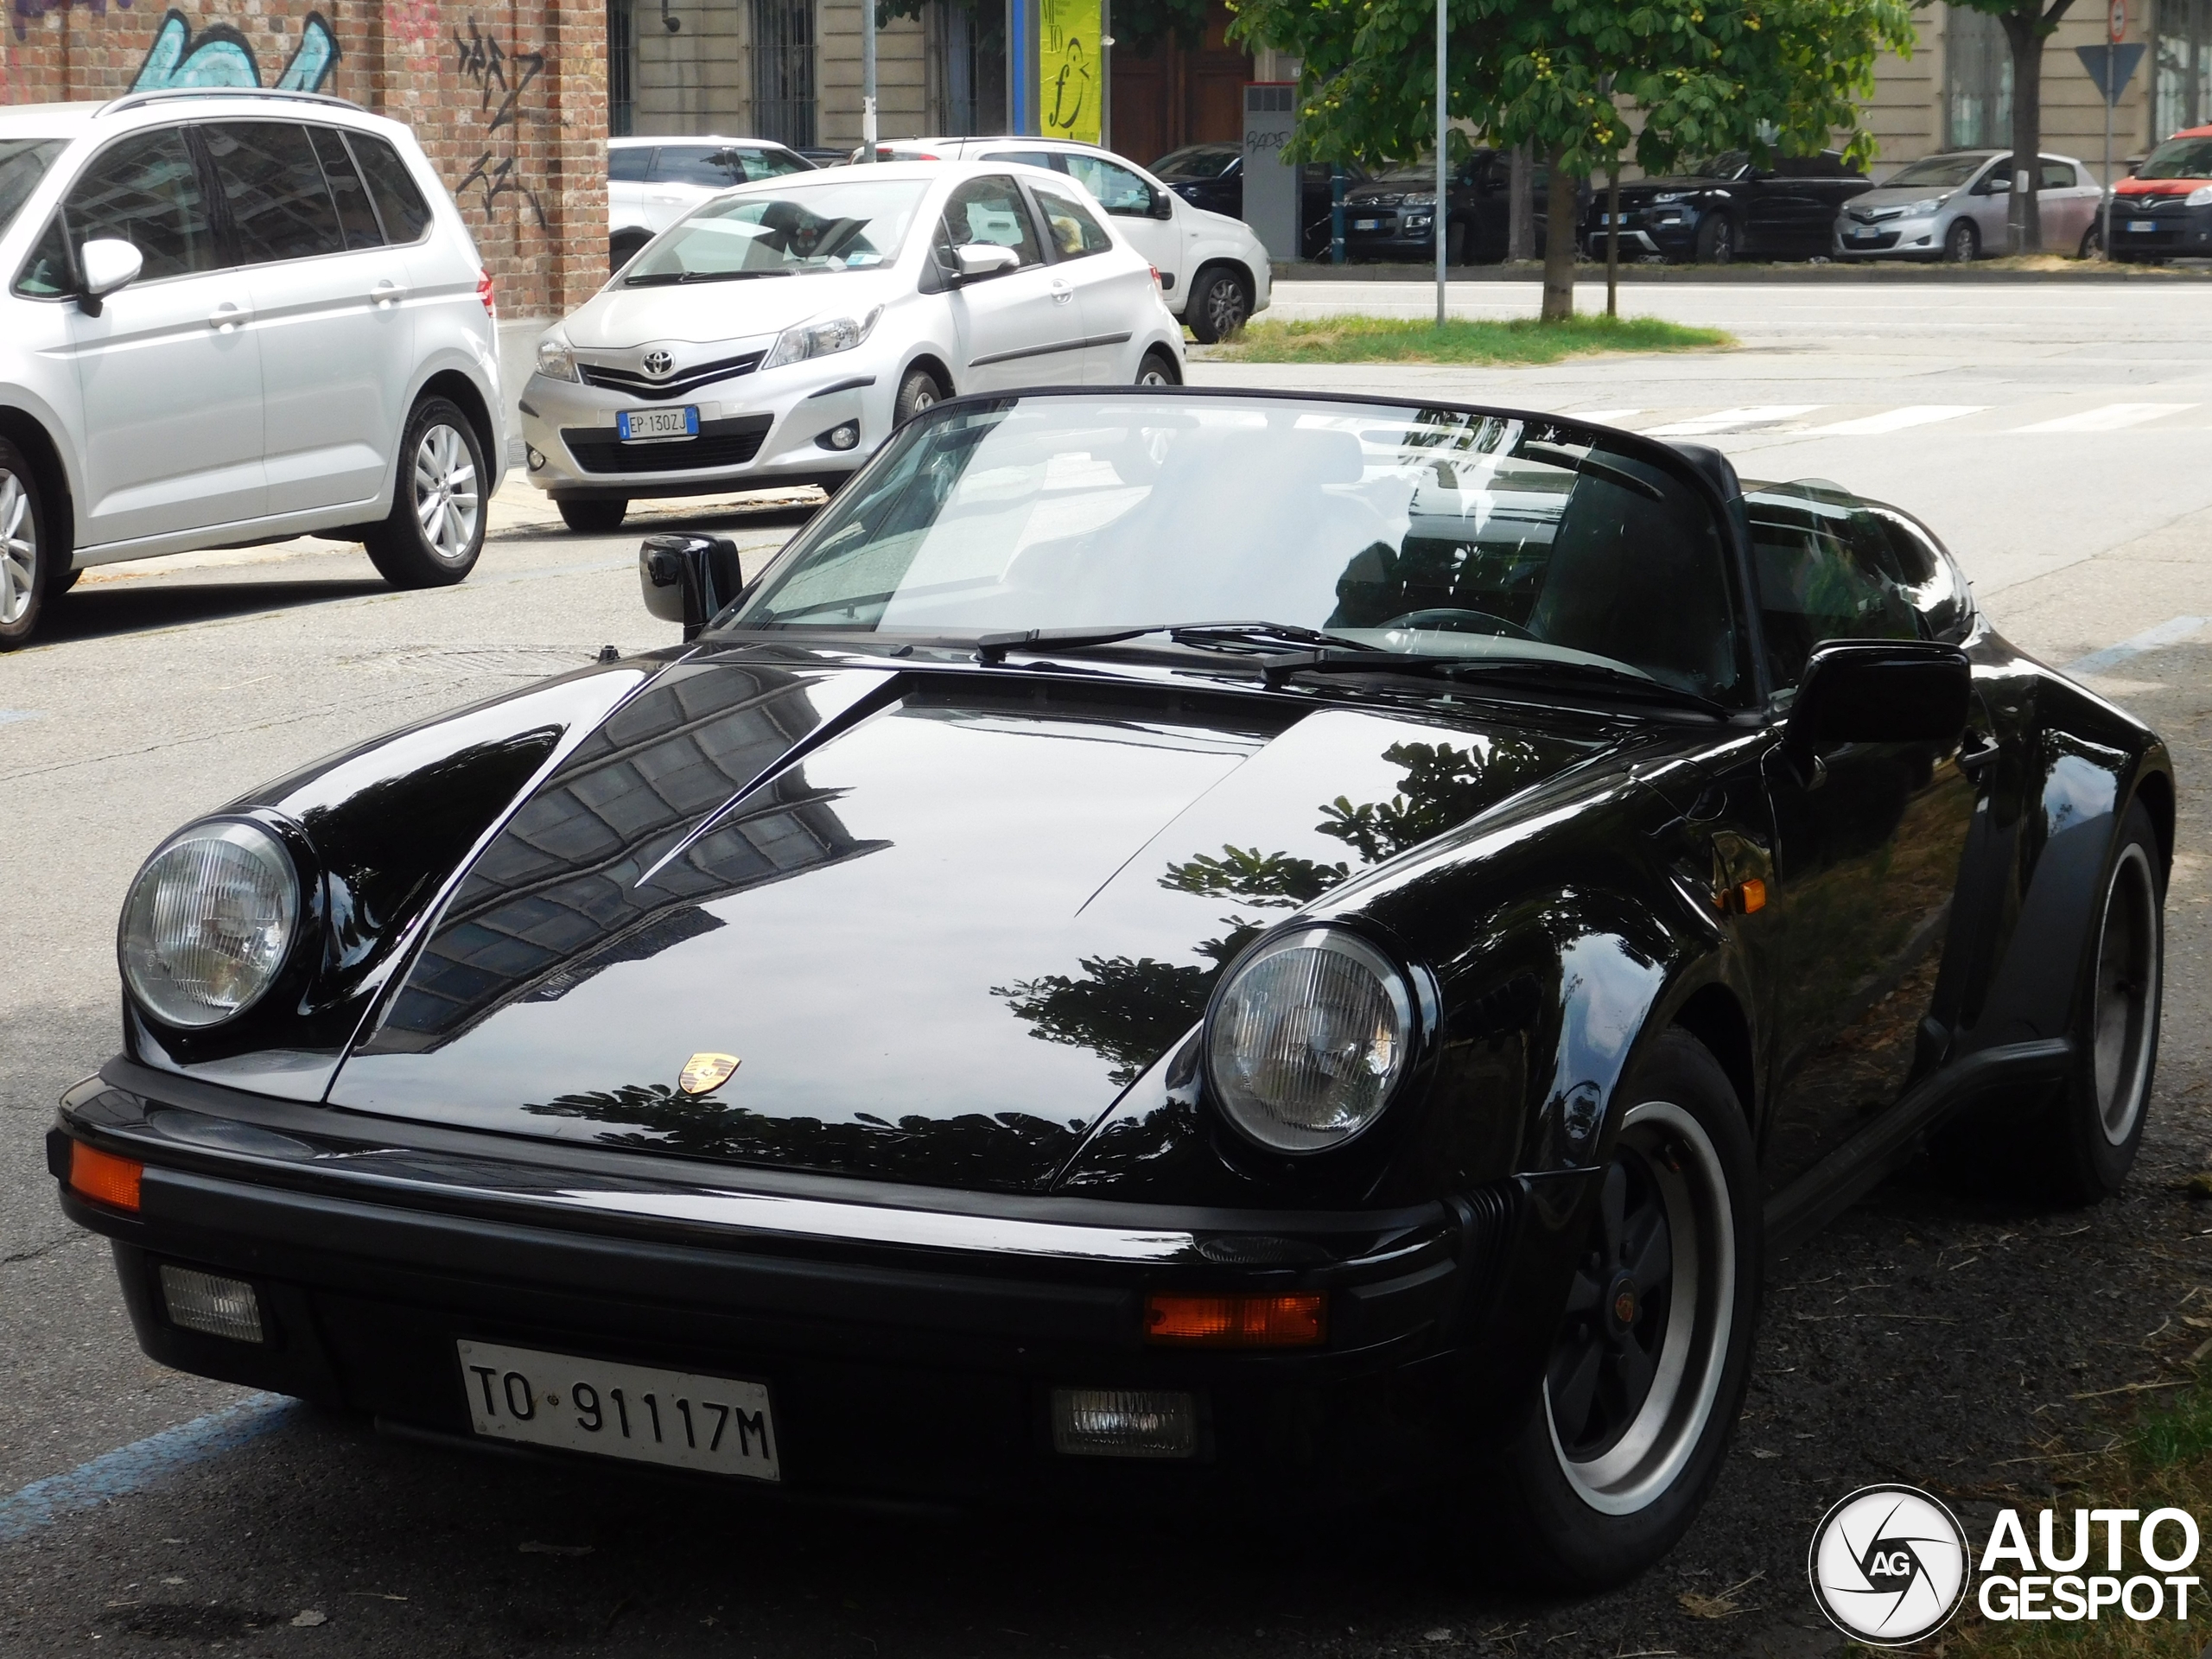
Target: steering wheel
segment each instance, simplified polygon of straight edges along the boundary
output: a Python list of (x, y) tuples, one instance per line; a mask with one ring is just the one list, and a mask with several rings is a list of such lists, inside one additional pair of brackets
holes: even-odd
[(1484, 634), (1533, 641), (1536, 637), (1524, 627), (1503, 617), (1476, 610), (1441, 607), (1419, 610), (1401, 615), (1379, 625), (1382, 630), (1406, 628)]

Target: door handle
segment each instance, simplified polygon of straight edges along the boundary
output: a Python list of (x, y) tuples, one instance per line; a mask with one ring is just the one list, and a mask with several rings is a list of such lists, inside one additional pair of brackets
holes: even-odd
[(406, 299), (410, 290), (405, 287), (390, 279), (379, 279), (372, 288), (370, 296), (372, 304), (397, 303)]
[(1056, 303), (1066, 303), (1073, 298), (1071, 288), (1066, 283), (1056, 279), (1052, 283), (1052, 298)]
[(251, 311), (232, 302), (224, 302), (209, 315), (208, 321), (219, 333), (229, 334), (251, 320)]

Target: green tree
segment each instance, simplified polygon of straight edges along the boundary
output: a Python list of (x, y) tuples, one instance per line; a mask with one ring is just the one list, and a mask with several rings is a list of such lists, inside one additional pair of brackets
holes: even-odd
[[(1741, 148), (1761, 158), (1820, 150), (1842, 131), (1849, 153), (1870, 157), (1873, 141), (1858, 124), (1858, 102), (1872, 92), (1873, 64), (1883, 49), (1910, 53), (1914, 41), (1909, 0), (1449, 0), (1448, 112), (1505, 146), (1528, 143), (1549, 169), (1543, 318), (1559, 321), (1573, 315), (1573, 192), (1578, 181), (1626, 154), (1649, 174), (1671, 170), (1685, 159)], [(1232, 35), (1298, 54), (1305, 67), (1296, 154), (1304, 158), (1380, 162), (1418, 153), (1434, 126), (1434, 0), (1241, 0)]]
[(2005, 34), (2013, 72), (2011, 111), (2012, 160), (2012, 189), (2007, 204), (2009, 251), (2018, 254), (2043, 251), (2037, 196), (2040, 145), (2040, 93), (2044, 45), (2073, 3), (2069, 0), (1949, 0), (1955, 9), (1977, 10), (1997, 17)]

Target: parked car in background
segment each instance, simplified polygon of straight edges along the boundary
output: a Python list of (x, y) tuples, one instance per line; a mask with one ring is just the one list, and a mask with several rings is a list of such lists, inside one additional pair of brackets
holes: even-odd
[(848, 158), (848, 152), (838, 149), (818, 146), (797, 146), (794, 151), (819, 168), (844, 164)]
[(0, 649), (22, 643), (84, 567), (313, 534), (361, 541), (385, 580), (402, 588), (459, 582), (474, 565), (505, 454), (492, 279), (454, 204), (408, 128), (329, 97), (210, 87), (0, 111)]
[[(1155, 161), (1149, 170), (1192, 206), (1243, 219), (1243, 174), (1241, 149), (1234, 143), (1211, 143), (1188, 145)], [(1335, 167), (1327, 163), (1306, 163), (1300, 169), (1300, 213), (1301, 254), (1306, 258), (1319, 257), (1329, 252), (1332, 237), (1331, 217)], [(1347, 192), (1363, 183), (1370, 175), (1357, 166), (1344, 166)]]
[(640, 137), (609, 139), (610, 266), (618, 271), (657, 234), (717, 192), (744, 183), (812, 169), (815, 164), (785, 146), (762, 140), (707, 137), (689, 138)]
[(2112, 216), (2113, 259), (2128, 262), (2158, 262), (2177, 255), (2212, 257), (2212, 125), (2180, 131), (2158, 147), (2130, 178), (2120, 181), (2114, 189)]
[(1113, 219), (1126, 238), (1157, 270), (1168, 307), (1202, 343), (1212, 343), (1234, 333), (1270, 302), (1270, 259), (1255, 234), (1240, 219), (1192, 205), (1148, 170), (1108, 149), (1073, 141), (1030, 137), (937, 137), (894, 141), (878, 146), (881, 160), (996, 162), (1039, 167), (1076, 178)]
[(1144, 257), (1110, 227), (1117, 224), (1069, 176), (1023, 165), (906, 162), (789, 175), (718, 194), (664, 233), (594, 297), (543, 336), (520, 404), (530, 480), (550, 494), (571, 529), (606, 533), (619, 526), (632, 499), (813, 484), (835, 490), (904, 419), (952, 395), (1066, 384), (1179, 384), (1183, 338)]
[[(1914, 162), (1878, 188), (1855, 197), (1834, 219), (1831, 251), (1844, 260), (1887, 257), (1967, 262), (2008, 250), (2007, 218), (2012, 180), (2012, 156), (2009, 150), (1972, 149), (1941, 152)], [(2047, 154), (2041, 156), (2037, 197), (2044, 248), (2050, 251), (2086, 255), (2094, 247), (2102, 192), (2087, 167), (2075, 158)]]
[[(1787, 259), (1808, 258), (1830, 253), (1836, 214), (1846, 201), (1873, 188), (1868, 176), (1848, 167), (1839, 151), (1826, 150), (1808, 157), (1777, 157), (1771, 166), (1756, 166), (1744, 151), (1726, 153), (1679, 176), (1649, 178), (1623, 184), (1619, 190), (1619, 245), (1624, 257), (1656, 254), (1671, 261), (1726, 264), (1738, 258)], [(1594, 189), (1581, 218), (1583, 245), (1594, 258), (1604, 257), (1608, 192)]]
[[(1347, 192), (1344, 203), (1346, 251), (1354, 258), (1425, 261), (1434, 257), (1435, 173), (1433, 161), (1404, 165), (1366, 180)], [(1452, 264), (1500, 262), (1507, 257), (1510, 234), (1510, 156), (1494, 149), (1478, 149), (1449, 179), (1446, 259)], [(1548, 182), (1545, 170), (1537, 167), (1531, 175), (1536, 226), (1535, 252), (1542, 251), (1548, 214)]]

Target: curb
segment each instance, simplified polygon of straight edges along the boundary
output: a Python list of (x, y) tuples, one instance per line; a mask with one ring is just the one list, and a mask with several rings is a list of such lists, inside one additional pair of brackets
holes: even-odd
[[(1622, 286), (1675, 283), (1923, 284), (2120, 283), (2150, 282), (2212, 282), (2212, 264), (2188, 266), (2116, 266), (2082, 260), (2075, 269), (2031, 270), (1898, 262), (1861, 264), (1661, 265), (1622, 263), (1618, 273)], [(1272, 264), (1274, 284), (1290, 288), (1318, 283), (1433, 283), (1432, 265), (1371, 264), (1337, 266), (1306, 262)], [(1446, 276), (1451, 283), (1529, 283), (1541, 280), (1542, 266), (1534, 261), (1515, 265), (1448, 267)], [(1578, 263), (1573, 278), (1579, 286), (1603, 283), (1603, 265)]]

